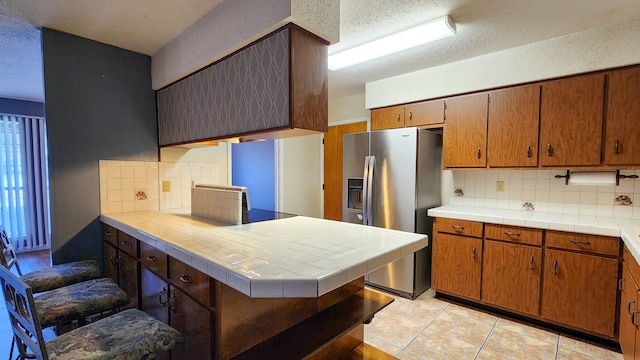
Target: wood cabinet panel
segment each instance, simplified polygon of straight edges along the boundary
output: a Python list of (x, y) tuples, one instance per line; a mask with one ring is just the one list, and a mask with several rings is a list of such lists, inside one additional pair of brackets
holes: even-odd
[(207, 275), (180, 261), (170, 256), (169, 261), (169, 277), (172, 283), (173, 284), (189, 294), (206, 306), (213, 306), (211, 293), (213, 288), (210, 283), (210, 277)]
[(426, 101), (407, 105), (404, 107), (405, 121), (405, 126), (408, 127), (441, 124), (445, 122), (445, 99), (440, 100)]
[(484, 245), (482, 285), (482, 300), (487, 303), (534, 316), (538, 315), (539, 309), (542, 249), (529, 246), (487, 240)]
[(372, 131), (379, 130), (395, 128), (401, 128), (405, 126), (405, 117), (404, 106), (395, 106), (391, 107), (383, 108), (371, 110), (371, 115), (370, 126)]
[(436, 290), (471, 299), (480, 300), (482, 252), (482, 240), (473, 238), (440, 233), (435, 234), (433, 253), (434, 282), (433, 286)]
[[(141, 267), (140, 286), (140, 309), (166, 324), (170, 324), (168, 302), (169, 304), (169, 286), (165, 281), (143, 266)], [(165, 352), (154, 358), (155, 359), (167, 360), (171, 357), (169, 352)]]
[(616, 307), (618, 268), (618, 259), (605, 258), (593, 255), (546, 249), (544, 261), (541, 314), (543, 319), (547, 320), (604, 336), (613, 337), (615, 332)]
[(614, 256), (618, 256), (620, 249), (620, 238), (577, 233), (555, 231), (547, 230), (546, 246), (549, 247), (588, 252)]
[(172, 359), (215, 359), (216, 350), (214, 346), (215, 333), (213, 325), (214, 313), (213, 309), (203, 306), (187, 295), (181, 290), (171, 285), (170, 292), (172, 297), (170, 318), (171, 320), (171, 326), (183, 334), (187, 334), (182, 343), (176, 345), (171, 351), (171, 355)]
[(138, 240), (131, 236), (123, 232), (118, 231), (118, 243), (117, 247), (124, 252), (134, 258), (138, 258)]
[(164, 279), (168, 279), (168, 257), (165, 253), (154, 247), (143, 242), (140, 242), (140, 261), (142, 266), (147, 268), (153, 271)]
[(452, 234), (476, 237), (483, 237), (483, 223), (462, 220), (442, 218), (435, 218), (434, 221), (434, 232), (440, 232)]
[(118, 233), (117, 229), (103, 223), (102, 226), (102, 234), (103, 240), (108, 242), (113, 245), (117, 247), (117, 233)]
[(594, 74), (547, 82), (542, 84), (540, 123), (540, 165), (545, 166), (588, 165), (600, 165), (601, 152), (604, 97), (604, 74)]
[(451, 98), (446, 100), (446, 121), (443, 129), (443, 164), (444, 168), (461, 168), (486, 167), (487, 127), (488, 95), (485, 93), (471, 95)]
[(633, 320), (636, 315), (631, 315), (637, 310), (638, 290), (636, 283), (633, 280), (626, 263), (622, 266), (621, 289), (621, 294), (619, 318), (619, 342), (624, 359), (635, 359), (636, 343), (636, 334), (637, 330)]
[(513, 226), (490, 224), (485, 224), (485, 238), (487, 239), (500, 240), (523, 244), (527, 244), (537, 246), (542, 246), (542, 235), (543, 231), (539, 229), (526, 228)]
[(120, 253), (119, 259), (118, 282), (119, 287), (123, 289), (132, 300), (126, 308), (139, 308), (139, 262), (135, 259), (124, 253)]
[(537, 167), (538, 151), (539, 111), (540, 97), (540, 85), (530, 85), (532, 86), (510, 88), (489, 93), (488, 134), (488, 163), (490, 167)]
[(104, 277), (112, 279), (117, 285), (118, 281), (118, 255), (116, 247), (109, 242), (104, 242), (104, 270), (105, 272)]
[(604, 158), (605, 164), (620, 165), (640, 164), (640, 102), (638, 98), (640, 91), (640, 67), (611, 72), (608, 76), (608, 100), (605, 137)]

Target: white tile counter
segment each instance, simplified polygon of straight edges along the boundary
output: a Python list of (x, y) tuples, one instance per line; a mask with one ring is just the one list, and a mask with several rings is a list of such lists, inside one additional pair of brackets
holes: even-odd
[(203, 218), (192, 216), (188, 210), (175, 211), (152, 211), (106, 214), (101, 215), (102, 222), (118, 229), (209, 275), (213, 278), (251, 297), (319, 297), (384, 265), (427, 246), (428, 238), (424, 235), (301, 216), (242, 225), (227, 225)]
[(491, 209), (485, 208), (448, 205), (428, 210), (428, 215), (432, 217), (448, 218), (498, 224), (536, 228), (617, 237), (621, 237), (635, 259), (640, 263), (640, 220), (620, 219), (605, 217), (570, 215), (555, 213), (547, 213), (534, 211)]

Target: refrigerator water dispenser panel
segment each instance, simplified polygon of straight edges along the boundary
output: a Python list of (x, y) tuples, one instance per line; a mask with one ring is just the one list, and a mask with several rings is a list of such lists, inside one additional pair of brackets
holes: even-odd
[(363, 210), (363, 178), (348, 178), (348, 191), (347, 195), (348, 205), (347, 205), (349, 210)]

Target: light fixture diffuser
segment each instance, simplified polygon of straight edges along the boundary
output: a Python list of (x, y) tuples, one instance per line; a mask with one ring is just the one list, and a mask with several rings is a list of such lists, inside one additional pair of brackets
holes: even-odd
[(328, 60), (328, 68), (331, 70), (338, 70), (356, 64), (397, 52), (440, 39), (456, 34), (456, 25), (448, 15), (428, 22), (355, 47), (335, 54), (329, 55)]

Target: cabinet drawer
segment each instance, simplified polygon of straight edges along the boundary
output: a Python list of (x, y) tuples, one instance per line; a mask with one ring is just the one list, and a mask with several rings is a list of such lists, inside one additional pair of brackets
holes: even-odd
[(133, 257), (138, 259), (138, 240), (131, 236), (118, 230), (118, 242), (117, 247), (121, 250)]
[(482, 234), (483, 228), (483, 223), (461, 220), (442, 218), (437, 218), (434, 220), (435, 226), (435, 230), (438, 232), (446, 233), (469, 236), (481, 238), (484, 235)]
[(636, 283), (636, 284), (640, 282), (640, 266), (628, 249), (625, 244), (623, 251), (623, 260), (625, 264), (626, 264), (633, 279)]
[(117, 247), (117, 230), (111, 226), (108, 225), (103, 223), (102, 226), (102, 234), (103, 240), (108, 242)]
[(212, 306), (211, 300), (212, 300), (211, 292), (213, 288), (210, 284), (210, 277), (207, 275), (176, 259), (172, 257), (169, 257), (169, 278), (174, 285), (187, 293), (206, 306)]
[(541, 246), (542, 244), (542, 230), (538, 229), (526, 228), (514, 226), (510, 226), (490, 224), (486, 224), (485, 229), (485, 238), (490, 239), (507, 241), (517, 243)]
[(585, 234), (553, 231), (547, 231), (546, 243), (546, 247), (563, 249), (576, 250), (595, 253), (614, 256), (618, 256), (620, 249), (620, 239), (616, 237), (611, 237)]
[(142, 266), (143, 266), (153, 271), (165, 279), (167, 278), (168, 270), (168, 266), (167, 255), (163, 252), (154, 247), (143, 242), (140, 242), (140, 259)]

